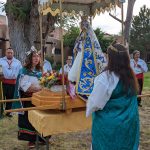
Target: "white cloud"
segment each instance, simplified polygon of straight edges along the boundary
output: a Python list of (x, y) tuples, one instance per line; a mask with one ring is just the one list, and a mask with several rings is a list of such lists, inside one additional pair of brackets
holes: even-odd
[[(115, 20), (112, 17), (111, 18), (107, 12), (106, 13), (99, 15), (101, 16), (96, 16), (93, 21), (93, 28), (95, 28), (100, 27), (104, 32), (112, 34), (116, 34), (120, 32), (121, 30), (121, 24), (119, 22)], [(139, 12), (141, 7), (145, 4), (146, 5), (150, 7), (150, 0), (136, 0), (134, 7), (133, 15), (138, 15)], [(112, 11), (111, 13), (116, 16), (116, 17), (121, 18), (121, 10), (122, 9), (118, 8), (117, 9)], [(125, 18), (125, 17), (127, 9), (127, 1), (124, 5), (124, 20)]]

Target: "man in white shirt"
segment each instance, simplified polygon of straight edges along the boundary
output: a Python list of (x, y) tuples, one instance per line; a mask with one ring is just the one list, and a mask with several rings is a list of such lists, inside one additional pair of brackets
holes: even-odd
[[(131, 59), (130, 64), (135, 74), (139, 84), (139, 95), (143, 94), (142, 93), (143, 85), (144, 77), (144, 73), (148, 71), (148, 69), (147, 65), (144, 60), (140, 59), (140, 52), (137, 50), (136, 49), (133, 53), (133, 59)], [(141, 103), (141, 98), (138, 98), (138, 106), (142, 106)]]
[[(6, 48), (6, 56), (2, 58), (0, 58), (0, 64), (2, 67), (3, 77), (2, 81), (3, 87), (3, 95), (5, 99), (13, 99), (15, 87), (17, 77), (19, 73), (19, 71), (22, 67), (21, 62), (15, 58), (14, 57), (14, 52), (12, 48), (8, 48), (7, 50)], [(6, 109), (11, 109), (12, 105), (12, 103), (10, 102), (8, 103), (6, 103), (6, 108), (4, 109), (8, 110)], [(5, 114), (9, 117), (11, 117), (10, 113)]]
[[(64, 74), (68, 75), (69, 72), (72, 66), (72, 56), (68, 56), (68, 58), (66, 62), (68, 63), (65, 65), (64, 66)], [(62, 67), (59, 72), (61, 75), (62, 73)]]
[(45, 59), (44, 62), (43, 67), (43, 71), (44, 73), (49, 72), (49, 73), (52, 72), (52, 67), (50, 62)]
[[(48, 73), (52, 72), (52, 67), (50, 62), (45, 59), (44, 58), (43, 67), (43, 73)], [(41, 58), (41, 51), (38, 52), (38, 53)]]

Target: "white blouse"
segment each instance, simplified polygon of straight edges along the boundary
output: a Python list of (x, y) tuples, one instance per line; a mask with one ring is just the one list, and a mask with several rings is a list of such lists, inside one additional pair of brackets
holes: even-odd
[(22, 67), (21, 62), (15, 58), (13, 57), (12, 61), (10, 61), (6, 58), (8, 57), (2, 57), (4, 58), (0, 58), (0, 65), (2, 65), (2, 69), (4, 77), (4, 78), (9, 79), (16, 79), (19, 73), (19, 71)]
[(51, 72), (52, 71), (52, 67), (50, 62), (46, 60), (44, 60), (43, 71), (44, 73)]
[[(137, 64), (134, 59), (131, 59), (130, 62), (131, 67), (136, 75), (137, 74), (143, 73), (148, 71), (148, 69), (147, 65), (144, 60), (140, 59), (139, 58)], [(137, 65), (140, 65), (141, 67), (140, 69)]]
[(109, 73), (108, 71), (104, 71), (106, 72), (103, 72), (95, 78), (94, 83), (93, 91), (92, 92), (88, 99), (86, 106), (87, 107), (86, 110), (86, 117), (90, 116), (92, 113), (98, 110), (102, 110), (106, 104), (109, 100), (111, 96), (113, 91), (116, 87), (119, 81), (119, 77), (118, 77), (113, 73)]
[(27, 91), (31, 85), (36, 86), (34, 87), (40, 88), (41, 87), (39, 81), (37, 77), (27, 75), (23, 75), (23, 77), (22, 75), (19, 81), (19, 86), (24, 92), (28, 92)]
[[(70, 72), (71, 68), (71, 65), (70, 67), (67, 63), (65, 66), (64, 64), (64, 73), (67, 74)], [(62, 67), (59, 72), (59, 74), (62, 74)]]

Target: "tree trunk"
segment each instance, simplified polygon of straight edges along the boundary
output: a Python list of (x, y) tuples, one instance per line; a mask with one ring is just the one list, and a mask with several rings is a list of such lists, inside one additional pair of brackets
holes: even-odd
[(124, 36), (125, 43), (129, 43), (129, 37), (131, 25), (132, 20), (133, 12), (134, 5), (136, 0), (128, 0), (128, 5), (126, 19), (125, 23)]
[[(38, 0), (11, 0), (7, 0), (6, 7), (8, 4), (8, 8), (6, 11), (8, 19), (8, 23), (10, 40), (11, 47), (14, 49), (15, 55), (21, 62), (24, 62), (25, 54), (25, 52), (30, 50), (31, 46), (35, 45), (34, 46), (39, 50), (40, 50), (40, 43), (36, 45), (35, 44), (34, 42), (40, 42), (40, 28), (38, 6)], [(29, 14), (25, 14), (28, 15), (27, 19), (23, 20), (23, 21), (16, 17), (12, 11), (10, 7), (9, 9), (9, 4), (16, 6), (22, 6), (27, 5), (27, 1), (28, 3), (31, 1), (31, 8)], [(43, 25), (43, 31), (46, 32), (45, 37), (46, 39), (46, 36), (49, 32), (49, 30), (52, 30), (54, 26), (54, 20), (52, 16), (50, 14), (49, 17), (45, 16), (46, 17), (43, 17), (44, 22)]]

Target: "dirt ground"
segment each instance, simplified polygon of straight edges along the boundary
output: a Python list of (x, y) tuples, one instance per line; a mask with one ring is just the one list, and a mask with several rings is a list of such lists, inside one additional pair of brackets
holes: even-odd
[[(89, 150), (90, 148), (90, 142), (91, 140), (90, 131), (85, 131), (78, 133), (65, 134), (61, 135), (53, 136), (51, 140), (51, 150)], [(4, 118), (0, 120), (0, 150), (28, 150), (27, 146), (27, 142), (18, 141), (17, 138), (17, 116), (16, 116), (11, 119), (7, 118)], [(140, 111), (141, 132), (140, 145), (140, 150), (150, 150), (150, 98), (147, 98), (143, 99), (143, 107), (139, 109)], [(43, 146), (39, 148), (41, 149), (39, 150), (43, 150), (46, 148)]]

